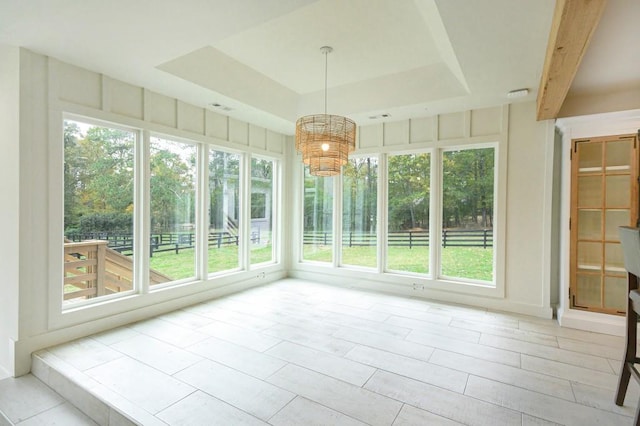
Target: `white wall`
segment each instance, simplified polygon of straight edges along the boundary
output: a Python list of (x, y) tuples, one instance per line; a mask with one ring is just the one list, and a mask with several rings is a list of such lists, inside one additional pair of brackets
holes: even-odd
[(0, 283), (0, 377), (3, 369), (13, 373), (14, 366), (13, 343), (18, 340), (18, 329), (19, 253), (20, 247), (18, 206), (20, 202), (19, 173), (19, 147), (16, 142), (19, 138), (19, 68), (19, 49), (0, 44), (0, 153), (0, 194), (2, 194), (2, 208), (0, 208), (0, 220), (3, 230), (3, 242), (0, 246), (0, 269), (2, 276)]
[(506, 252), (507, 272), (506, 280), (508, 288), (506, 300), (514, 303), (550, 308), (550, 245), (552, 188), (554, 127), (551, 121), (535, 122), (536, 108), (535, 102), (512, 104), (510, 110), (507, 212), (507, 248)]
[[(463, 145), (471, 143), (498, 142), (500, 157), (496, 166), (499, 170), (497, 224), (494, 230), (496, 243), (497, 273), (495, 289), (423, 278), (349, 269), (295, 261), (301, 257), (299, 246), (293, 246), (291, 276), (318, 280), (318, 274), (322, 274), (322, 281), (355, 287), (393, 292), (418, 297), (430, 298), (550, 318), (552, 314), (550, 289), (551, 275), (551, 241), (553, 182), (554, 129), (552, 121), (536, 122), (535, 103), (530, 102), (389, 123), (381, 123), (359, 128), (358, 153), (368, 154)], [(301, 224), (293, 218), (291, 235), (300, 235)], [(296, 193), (301, 190), (293, 183), (288, 192)], [(292, 206), (292, 210), (300, 209), (299, 195), (298, 202)]]
[(17, 376), (30, 371), (30, 355), (33, 351), (243, 289), (285, 277), (287, 273), (282, 263), (257, 267), (266, 275), (249, 270), (203, 280), (192, 285), (183, 285), (121, 299), (114, 303), (103, 303), (82, 309), (61, 312), (63, 210), (63, 139), (62, 130), (63, 112), (201, 142), (283, 160), (287, 137), (272, 131), (224, 116), (208, 110), (19, 48), (0, 46), (0, 138), (3, 147), (0, 159), (0, 172), (4, 207), (0, 214), (5, 231), (0, 259), (3, 275), (0, 303), (0, 367)]

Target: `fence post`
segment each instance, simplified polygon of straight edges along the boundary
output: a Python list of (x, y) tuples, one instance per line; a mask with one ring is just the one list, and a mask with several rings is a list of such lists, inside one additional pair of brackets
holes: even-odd
[(218, 233), (217, 246), (217, 248), (220, 248), (222, 243), (222, 233)]
[(447, 230), (445, 229), (443, 229), (443, 233), (442, 244), (443, 248), (446, 248), (447, 238)]
[(352, 242), (353, 234), (352, 230), (349, 234), (349, 247), (352, 247)]
[(409, 248), (412, 249), (412, 231), (409, 231)]
[(487, 247), (487, 231), (485, 228), (483, 231), (483, 248), (486, 249)]
[(327, 232), (324, 232), (323, 239), (324, 243), (322, 244), (326, 246), (327, 244)]

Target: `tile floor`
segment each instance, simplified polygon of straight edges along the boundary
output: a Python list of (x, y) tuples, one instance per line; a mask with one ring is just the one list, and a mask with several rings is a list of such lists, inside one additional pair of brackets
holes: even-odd
[(333, 287), (305, 281), (289, 279), (38, 352), (34, 357), (33, 375), (0, 381), (0, 408), (7, 417), (2, 424), (43, 425), (60, 418), (59, 424), (226, 425), (524, 425), (630, 425), (640, 393), (638, 386), (632, 383), (625, 407), (616, 407), (613, 401), (623, 344), (623, 338), (558, 327), (555, 321), (434, 302)]

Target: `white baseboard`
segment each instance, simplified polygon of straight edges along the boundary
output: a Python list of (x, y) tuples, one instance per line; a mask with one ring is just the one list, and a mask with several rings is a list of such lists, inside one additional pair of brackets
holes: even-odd
[(557, 315), (559, 324), (564, 327), (613, 335), (620, 336), (625, 336), (626, 330), (626, 320), (624, 316), (620, 316), (597, 313), (571, 309), (564, 309), (560, 308)]

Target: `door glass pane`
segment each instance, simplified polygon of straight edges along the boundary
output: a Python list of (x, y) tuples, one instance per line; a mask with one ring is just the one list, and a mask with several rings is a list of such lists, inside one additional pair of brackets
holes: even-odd
[(195, 277), (195, 236), (197, 232), (195, 223), (196, 201), (196, 149), (195, 145), (152, 137), (150, 148), (150, 163), (151, 167), (150, 190), (151, 234), (150, 285), (159, 284), (167, 280), (172, 281)]
[(481, 148), (442, 152), (442, 250), (440, 271), (443, 276), (465, 278), (484, 281), (493, 281), (493, 249), (492, 238), (494, 187), (494, 148)]
[(420, 154), (396, 155), (389, 156), (388, 165), (388, 230), (387, 253), (387, 269), (392, 271), (429, 274), (429, 214), (430, 186), (430, 163), (431, 157), (429, 153)]
[(601, 270), (603, 261), (602, 256), (602, 244), (594, 242), (578, 242), (577, 253), (577, 257), (578, 269), (583, 270), (588, 270), (597, 271)]
[(606, 207), (629, 208), (630, 206), (631, 190), (631, 180), (629, 175), (610, 175), (606, 177)]
[(324, 262), (332, 262), (333, 258), (333, 251), (332, 247), (333, 237), (333, 177), (322, 177), (314, 176), (309, 173), (309, 166), (304, 166), (304, 191), (303, 258), (305, 260)]
[(254, 264), (266, 262), (270, 262), (274, 260), (273, 246), (273, 226), (274, 198), (273, 183), (274, 161), (263, 159), (252, 158), (251, 167), (251, 219), (250, 242), (250, 263)]
[(626, 273), (624, 266), (624, 261), (623, 256), (622, 247), (620, 243), (605, 243), (605, 271), (610, 272)]
[(604, 278), (604, 295), (605, 299), (604, 307), (606, 308), (615, 309), (622, 312), (626, 311), (627, 299), (627, 279), (622, 277), (610, 277), (608, 276)]
[(619, 226), (630, 226), (630, 214), (629, 210), (605, 210), (605, 239), (613, 241), (619, 241)]
[(602, 235), (601, 226), (602, 228), (602, 212), (599, 210), (578, 210), (578, 239), (601, 239)]
[(343, 230), (342, 261), (343, 265), (353, 265), (376, 268), (377, 264), (377, 172), (378, 162), (376, 157), (368, 157), (364, 158), (352, 158), (343, 169), (343, 215), (342, 226)]
[(577, 147), (579, 159), (579, 166), (580, 171), (589, 171), (595, 169), (595, 171), (599, 171), (602, 166), (602, 143), (598, 142), (597, 143), (581, 142), (577, 143)]
[(578, 208), (584, 208), (593, 207), (600, 208), (602, 205), (602, 198), (603, 194), (602, 185), (602, 177), (598, 176), (580, 176), (578, 179)]
[(137, 133), (108, 127), (91, 125), (77, 121), (65, 120), (63, 124), (64, 136), (64, 256), (63, 303), (67, 305), (76, 302), (100, 297), (133, 289), (134, 281), (133, 251), (134, 247), (133, 221), (134, 203), (134, 149)]
[(605, 143), (606, 155), (606, 165), (608, 169), (612, 168), (619, 169), (628, 169), (632, 158), (631, 151), (632, 144), (630, 140), (623, 141), (616, 141)]
[(589, 307), (593, 306), (597, 307), (601, 306), (601, 275), (589, 275), (577, 274), (577, 289), (575, 297), (576, 305), (585, 307)]
[(235, 269), (239, 268), (239, 229), (240, 199), (239, 195), (240, 185), (240, 155), (209, 149), (209, 188), (210, 194), (209, 217), (208, 246), (208, 272), (212, 273)]

